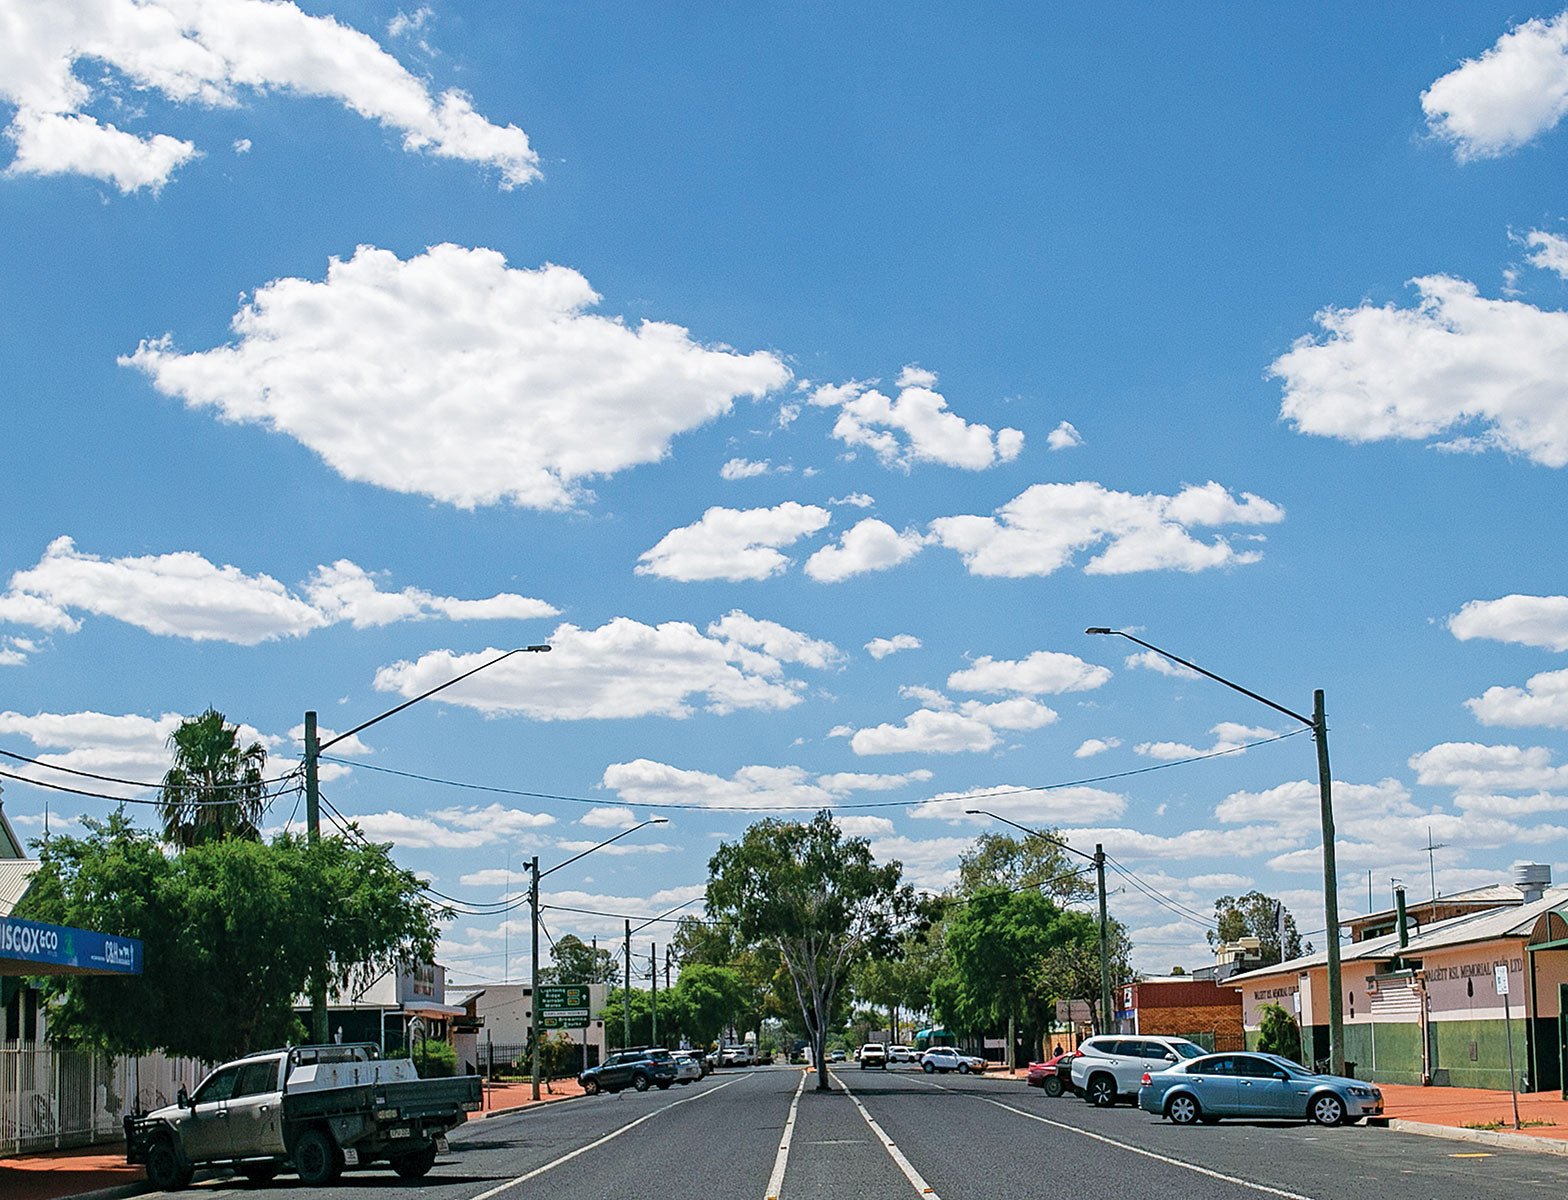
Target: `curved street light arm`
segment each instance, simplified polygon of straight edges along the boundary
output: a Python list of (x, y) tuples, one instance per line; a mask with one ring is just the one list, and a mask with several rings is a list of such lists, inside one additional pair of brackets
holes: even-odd
[(1316, 729), (1316, 722), (1312, 719), (1283, 706), (1249, 689), (1124, 631), (1101, 627), (1091, 627), (1085, 630), (1085, 634), (1121, 636), (1165, 658), (1259, 702), (1312, 728)]

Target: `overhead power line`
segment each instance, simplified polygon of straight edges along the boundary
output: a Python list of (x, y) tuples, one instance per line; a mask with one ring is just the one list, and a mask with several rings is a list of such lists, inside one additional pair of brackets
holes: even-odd
[[(1052, 791), (1118, 780), (1240, 753), (1298, 736), (1311, 730), (1299, 729), (1245, 744), (1124, 771), (1040, 785), (1003, 789), (983, 789), (921, 800), (880, 801), (784, 805), (780, 804), (727, 804), (720, 806), (690, 802), (628, 802), (645, 809), (721, 812), (814, 812), (824, 808), (843, 811), (908, 807), (919, 803), (964, 801)], [(445, 787), (522, 798), (603, 807), (607, 799), (535, 791), (469, 782), (401, 770), (322, 754), (319, 759), (358, 769), (372, 771)]]
[[(0, 757), (73, 776), (147, 790), (161, 791), (164, 786), (163, 782), (152, 783), (99, 774), (0, 749)], [(281, 783), (297, 775), (301, 768), (296, 767), (282, 775), (254, 782), (216, 783), (202, 785), (204, 790), (213, 791), (235, 790)], [(15, 776), (20, 779), (43, 786), (50, 786), (30, 777)], [(204, 801), (199, 803), (215, 804), (240, 803), (227, 801)]]

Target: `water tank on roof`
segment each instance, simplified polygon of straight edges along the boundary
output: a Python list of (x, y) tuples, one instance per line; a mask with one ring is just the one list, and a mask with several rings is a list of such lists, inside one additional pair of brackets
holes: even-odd
[(1545, 890), (1551, 883), (1551, 868), (1549, 864), (1527, 863), (1514, 864), (1514, 882), (1523, 894), (1524, 903), (1529, 903), (1541, 899)]

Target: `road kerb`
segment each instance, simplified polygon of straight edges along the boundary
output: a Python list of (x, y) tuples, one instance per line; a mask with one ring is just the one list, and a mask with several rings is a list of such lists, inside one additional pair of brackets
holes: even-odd
[(1472, 1129), (1390, 1118), (1385, 1127), (1392, 1131), (1510, 1149), (1568, 1157), (1568, 1140), (1553, 1138), (1539, 1138), (1515, 1132)]

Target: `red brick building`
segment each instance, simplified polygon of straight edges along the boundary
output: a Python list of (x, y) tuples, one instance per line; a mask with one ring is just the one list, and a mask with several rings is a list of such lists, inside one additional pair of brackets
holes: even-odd
[(1213, 980), (1179, 976), (1169, 976), (1144, 979), (1121, 987), (1114, 998), (1117, 1002), (1116, 1027), (1119, 1032), (1176, 1036), (1197, 1036), (1205, 1043), (1211, 1035), (1215, 1050), (1239, 1050), (1245, 1048), (1242, 1006), (1238, 992)]

